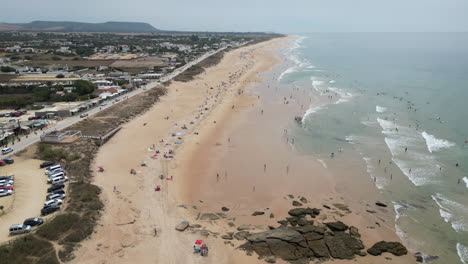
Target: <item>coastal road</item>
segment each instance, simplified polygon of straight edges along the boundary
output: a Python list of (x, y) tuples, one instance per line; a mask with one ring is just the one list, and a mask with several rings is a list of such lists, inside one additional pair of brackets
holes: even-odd
[[(84, 112), (91, 116), (99, 112), (123, 101), (123, 98), (126, 97), (130, 98), (146, 91), (155, 87), (159, 84), (169, 81), (192, 66), (213, 55), (226, 49), (226, 46), (215, 51), (209, 52), (194, 60), (166, 75), (161, 78), (157, 81), (152, 82), (148, 84), (143, 87), (117, 97), (112, 99), (112, 101), (107, 102), (107, 105), (103, 106), (96, 107)], [(6, 155), (2, 156), (2, 158), (13, 155), (17, 152), (22, 150), (39, 141), (41, 133), (36, 135), (32, 134), (27, 137), (29, 138), (23, 137), (20, 139), (22, 140), (8, 147), (12, 147), (14, 151)], [(84, 118), (80, 118), (78, 114), (77, 116), (73, 116), (58, 122), (55, 126), (49, 128), (42, 131), (42, 134), (51, 132), (56, 131), (62, 130), (82, 120)]]

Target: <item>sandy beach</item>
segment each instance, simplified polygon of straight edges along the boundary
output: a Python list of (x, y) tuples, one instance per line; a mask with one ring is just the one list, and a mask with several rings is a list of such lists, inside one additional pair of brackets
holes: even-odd
[[(235, 249), (242, 241), (224, 241), (220, 236), (242, 225), (249, 224), (256, 232), (267, 230), (269, 225), (278, 226), (277, 221), (284, 218), (292, 207), (292, 197), (305, 197), (307, 202), (304, 206), (322, 208), (321, 220), (340, 220), (359, 229), (366, 249), (381, 240), (399, 241), (391, 222), (385, 221), (394, 217), (390, 210), (377, 209), (375, 214), (366, 213), (369, 201), (350, 201), (336, 190), (336, 178), (314, 157), (302, 155), (295, 151), (294, 139), (288, 137), (288, 130), (295, 125), (294, 116), (303, 113), (304, 105), (323, 104), (324, 98), (306, 96), (292, 86), (281, 90), (277, 89), (277, 79), (284, 66), (278, 54), (290, 38), (282, 38), (240, 48), (226, 53), (220, 64), (210, 68), (190, 82), (173, 82), (168, 88), (168, 94), (144, 114), (124, 125), (121, 131), (99, 150), (93, 165), (106, 167), (105, 173), (96, 173), (94, 183), (101, 188), (105, 209), (95, 233), (75, 253), (75, 263), (262, 263), (256, 256), (248, 256), (242, 251)], [(415, 259), (410, 255), (401, 257), (385, 254), (379, 257), (368, 256), (357, 259), (358, 263), (412, 263)], [(193, 254), (192, 247), (196, 239), (203, 239), (210, 248), (209, 256), (205, 258)], [(222, 207), (230, 208), (220, 220), (201, 220), (202, 213), (220, 213)], [(192, 225), (199, 224), (203, 228), (190, 228), (182, 233), (174, 229), (181, 221), (188, 221)], [(352, 212), (347, 214), (332, 204), (347, 204)], [(266, 212), (264, 216), (251, 216), (254, 211)], [(343, 261), (333, 260), (338, 263), (357, 262), (353, 260)], [(329, 205), (332, 209), (324, 209), (323, 204)], [(133, 168), (137, 174), (129, 174)], [(362, 188), (372, 188), (371, 184)]]

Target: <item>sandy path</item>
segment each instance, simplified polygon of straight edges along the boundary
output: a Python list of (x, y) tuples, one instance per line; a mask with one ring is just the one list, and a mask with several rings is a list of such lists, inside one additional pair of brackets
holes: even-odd
[[(193, 145), (197, 135), (178, 139), (169, 135), (176, 132), (189, 132), (180, 128), (184, 123), (191, 129), (190, 121), (194, 121), (196, 131), (203, 135), (203, 124), (198, 126), (199, 120), (204, 119), (214, 106), (221, 108), (237, 96), (237, 90), (242, 88), (251, 81), (242, 76), (254, 76), (257, 71), (257, 61), (262, 61), (262, 53), (255, 57), (253, 50), (260, 50), (279, 40), (275, 40), (268, 43), (262, 43), (228, 52), (218, 66), (209, 69), (195, 80), (187, 83), (174, 83), (170, 86), (168, 95), (143, 115), (125, 125), (121, 131), (100, 149), (95, 161), (95, 165), (103, 165), (107, 171), (96, 175), (94, 183), (102, 188), (105, 210), (96, 232), (76, 253), (75, 263), (164, 263), (237, 263), (250, 259), (240, 252), (226, 249), (219, 239), (209, 237), (205, 239), (211, 248), (209, 258), (203, 258), (193, 255), (192, 248), (194, 239), (200, 239), (200, 235), (187, 232), (181, 233), (174, 229), (175, 225), (182, 220), (191, 219), (194, 213), (177, 205), (178, 195), (181, 189), (177, 187), (183, 179), (182, 175), (172, 174), (177, 163), (164, 160), (160, 156), (155, 159), (149, 158), (155, 152), (147, 150), (154, 144), (163, 151), (171, 149), (178, 151), (174, 142)], [(166, 177), (170, 177), (168, 173), (174, 176), (173, 180), (159, 180), (158, 175), (162, 174)], [(154, 192), (155, 185), (161, 185), (162, 191)], [(138, 166), (143, 160), (148, 162), (148, 167)], [(129, 172), (134, 167), (138, 173), (132, 176)], [(159, 143), (162, 138), (165, 142)], [(168, 120), (163, 118), (169, 116)]]

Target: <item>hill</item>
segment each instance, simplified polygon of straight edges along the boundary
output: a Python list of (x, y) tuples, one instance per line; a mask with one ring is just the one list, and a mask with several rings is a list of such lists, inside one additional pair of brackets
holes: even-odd
[(129, 33), (134, 32), (138, 33), (145, 32), (157, 32), (161, 31), (147, 23), (137, 22), (115, 22), (93, 23), (74, 22), (64, 21), (34, 21), (29, 23), (9, 24), (0, 24), (0, 31), (9, 31), (13, 30), (22, 31), (37, 31), (70, 32), (102, 32), (125, 33)]

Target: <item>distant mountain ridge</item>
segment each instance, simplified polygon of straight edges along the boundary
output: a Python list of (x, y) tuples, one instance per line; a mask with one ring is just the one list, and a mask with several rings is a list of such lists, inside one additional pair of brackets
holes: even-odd
[(101, 32), (124, 33), (138, 33), (159, 32), (160, 30), (147, 23), (139, 22), (113, 22), (113, 21), (101, 23), (86, 23), (82, 22), (60, 21), (35, 21), (28, 23), (0, 23), (0, 31), (41, 31), (64, 32)]

